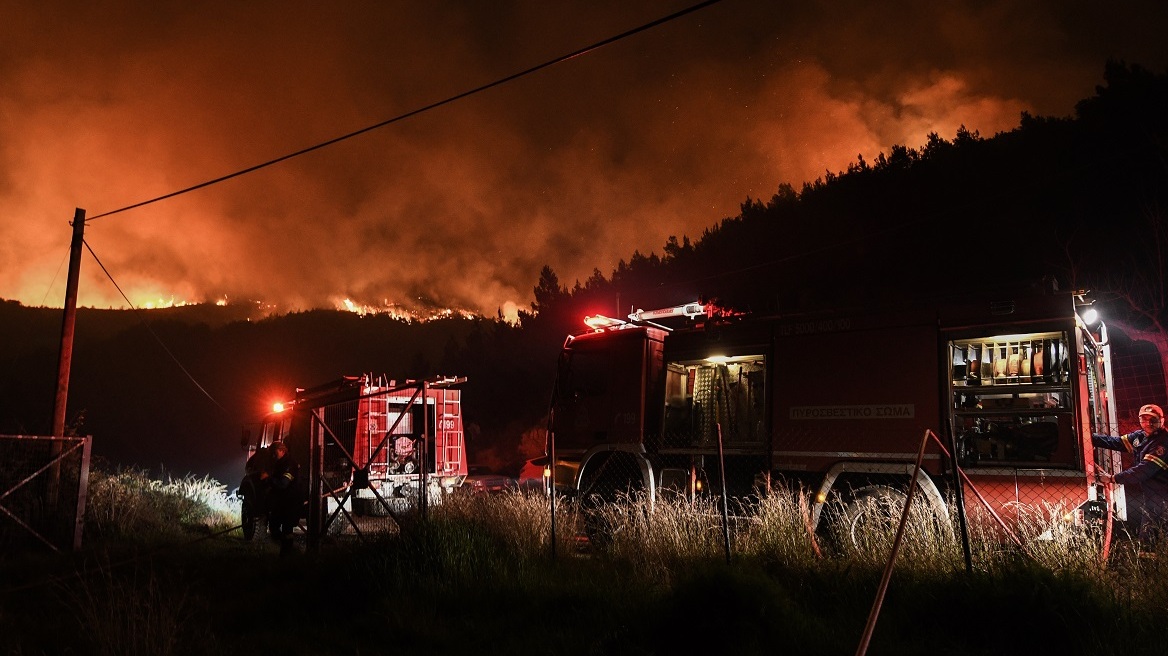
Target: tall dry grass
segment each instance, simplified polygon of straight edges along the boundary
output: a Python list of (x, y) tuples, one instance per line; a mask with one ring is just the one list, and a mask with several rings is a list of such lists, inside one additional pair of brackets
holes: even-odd
[[(812, 502), (809, 490), (779, 487), (763, 498), (735, 499), (728, 503), (731, 558), (757, 558), (788, 567), (813, 567), (825, 561), (873, 571), (884, 567), (891, 556), (904, 505), (873, 499), (825, 507), (819, 525), (812, 530), (809, 510)], [(1014, 507), (1011, 529), (1022, 545), (1013, 544), (984, 513), (971, 512), (970, 543), (971, 560), (975, 571), (995, 575), (1025, 567), (1051, 572), (1086, 576), (1106, 586), (1114, 586), (1116, 575), (1145, 577), (1152, 572), (1159, 573), (1168, 560), (1167, 545), (1161, 542), (1159, 557), (1150, 556), (1147, 545), (1140, 547), (1117, 528), (1108, 563), (1120, 563), (1110, 568), (1103, 560), (1103, 535), (1098, 524), (1071, 521), (1073, 515), (1057, 505)], [(660, 498), (651, 504), (645, 495), (626, 495), (610, 503), (590, 505), (582, 511), (570, 504), (588, 533), (596, 556), (633, 564), (638, 570), (659, 578), (696, 561), (722, 559), (725, 552), (720, 502), (712, 498)], [(922, 576), (948, 577), (966, 568), (959, 521), (954, 513), (940, 518), (918, 498), (910, 510), (896, 557), (895, 568)], [(1168, 599), (1168, 591), (1160, 591), (1159, 597)], [(1124, 589), (1139, 589), (1133, 582)]]
[[(0, 652), (18, 653), (21, 644), (45, 644), (39, 652), (115, 654), (223, 653), (220, 648), (308, 653), (365, 653), (389, 633), (415, 647), (456, 635), (461, 639), (502, 632), (507, 652), (543, 645), (555, 653), (644, 653), (669, 646), (669, 651), (851, 653), (890, 551), (899, 509), (876, 506), (845, 543), (833, 542), (825, 527), (810, 532), (808, 491), (780, 488), (762, 498), (738, 499), (729, 504), (731, 564), (726, 566), (720, 503), (713, 499), (625, 497), (612, 504), (560, 498), (556, 520), (557, 560), (550, 559), (552, 534), (548, 498), (541, 495), (452, 496), (432, 507), (427, 521), (404, 522), (401, 530), (377, 540), (332, 542), (304, 558), (278, 558), (274, 545), (221, 538), (200, 543), (210, 548), (183, 551), (180, 539), (230, 513), (230, 501), (211, 507), (220, 486), (194, 478), (152, 482), (140, 471), (95, 475), (91, 522), (110, 538), (83, 559), (91, 565), (54, 587), (60, 609), (46, 613), (0, 604)], [(1099, 533), (1066, 521), (1062, 507), (1014, 508), (1023, 548), (1011, 547), (996, 531), (976, 523), (971, 539), (975, 572), (966, 577), (956, 527), (926, 513), (912, 512), (898, 559), (891, 595), (878, 631), (886, 653), (924, 653), (927, 646), (963, 644), (979, 654), (1037, 645), (1073, 653), (1072, 645), (1100, 654), (1138, 654), (1154, 630), (1145, 620), (1168, 611), (1168, 553), (1151, 559), (1121, 534), (1105, 567), (1101, 562)], [(1009, 627), (995, 634), (967, 633), (953, 619), (983, 617), (988, 607)], [(101, 550), (129, 536), (130, 554), (113, 563)], [(139, 550), (145, 535), (179, 547)], [(57, 629), (61, 618), (74, 619), (68, 632)], [(577, 536), (589, 537), (587, 550), (577, 550)], [(694, 636), (714, 636), (700, 649)], [(37, 608), (55, 608), (43, 598)]]
[[(188, 582), (182, 580), (181, 573), (170, 570), (161, 573), (150, 563), (116, 566), (106, 562), (79, 572), (77, 577), (61, 582), (58, 588), (80, 629), (80, 634), (94, 654), (114, 656), (165, 656), (190, 653), (210, 653), (215, 642), (202, 599), (188, 592)], [(199, 641), (197, 648), (192, 649), (191, 640)]]
[(134, 469), (120, 469), (110, 472), (97, 469), (90, 472), (86, 509), (86, 538), (131, 537), (151, 538), (171, 535), (193, 529), (205, 531), (221, 530), (238, 523), (239, 503), (229, 496), (225, 486), (210, 477), (189, 476), (177, 478), (168, 475), (164, 480), (152, 479), (147, 472)]
[[(552, 526), (549, 498), (543, 494), (514, 490), (494, 495), (452, 495), (432, 509), (432, 518), (444, 522), (481, 525), (499, 539), (501, 543), (523, 560), (543, 559), (551, 552)], [(581, 531), (578, 513), (570, 506), (560, 508), (556, 518), (557, 549), (566, 553), (574, 548), (574, 539)]]

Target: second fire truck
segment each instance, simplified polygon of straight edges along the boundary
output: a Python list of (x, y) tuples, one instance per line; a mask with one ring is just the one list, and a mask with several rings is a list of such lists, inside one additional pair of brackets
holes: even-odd
[[(588, 317), (589, 331), (568, 338), (562, 350), (552, 408), (551, 435), (556, 456), (556, 488), (583, 496), (636, 488), (654, 497), (667, 488), (693, 494), (703, 482), (720, 490), (722, 469), (729, 495), (748, 494), (780, 478), (814, 491), (813, 522), (818, 522), (827, 502), (903, 495), (927, 430), (939, 437), (926, 451), (918, 481), (925, 500), (940, 514), (947, 513), (957, 465), (997, 513), (1008, 516), (1023, 504), (1044, 504), (1079, 514), (1103, 509), (1103, 492), (1096, 473), (1118, 471), (1119, 455), (1091, 447), (1091, 432), (1112, 432), (1116, 425), (1106, 327), (1083, 318), (1083, 296), (1049, 289), (1027, 289), (1013, 293), (914, 306), (903, 310), (764, 317), (730, 316), (698, 303), (629, 315), (628, 320)], [(1118, 519), (1125, 515), (1121, 489), (1113, 500)], [(687, 317), (687, 326), (671, 329), (666, 325), (671, 317)]]
[(319, 535), (343, 523), (349, 513), (390, 515), (440, 499), (460, 485), (468, 472), (459, 386), (466, 378), (445, 378), (397, 383), (384, 376), (365, 375), (344, 377), (312, 388), (296, 390), (292, 398), (275, 406), (262, 422), (258, 436), (245, 431), (243, 442), (249, 456), (240, 489), (244, 537), (252, 538), (257, 519), (266, 513), (265, 467), (272, 445), (283, 442), (300, 467), (299, 491), (310, 537)]

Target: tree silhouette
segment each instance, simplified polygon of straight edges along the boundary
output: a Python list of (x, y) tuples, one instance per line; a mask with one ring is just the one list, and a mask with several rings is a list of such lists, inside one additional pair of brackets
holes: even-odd
[(1109, 308), (1107, 324), (1120, 328), (1133, 340), (1146, 341), (1154, 345), (1159, 353), (1165, 387), (1168, 391), (1168, 277), (1168, 225), (1162, 212), (1148, 208), (1145, 214), (1145, 230), (1131, 240), (1129, 254), (1131, 259), (1128, 266), (1111, 269), (1087, 277), (1095, 282), (1095, 289)]

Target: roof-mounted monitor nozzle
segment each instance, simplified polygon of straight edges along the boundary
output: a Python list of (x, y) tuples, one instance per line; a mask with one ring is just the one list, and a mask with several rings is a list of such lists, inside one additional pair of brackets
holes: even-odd
[(696, 317), (704, 317), (708, 315), (707, 306), (696, 302), (666, 308), (646, 311), (639, 309), (629, 314), (627, 321), (602, 315), (594, 315), (586, 316), (584, 320), (586, 325), (594, 331), (601, 331), (626, 328), (635, 325), (648, 325), (667, 331), (672, 331), (669, 327), (655, 323), (655, 320), (682, 317), (689, 319)]
[(645, 322), (669, 318), (680, 317), (692, 318), (706, 315), (706, 308), (704, 304), (694, 302), (667, 308), (646, 311), (641, 309), (636, 310), (628, 315), (629, 319), (636, 322)]

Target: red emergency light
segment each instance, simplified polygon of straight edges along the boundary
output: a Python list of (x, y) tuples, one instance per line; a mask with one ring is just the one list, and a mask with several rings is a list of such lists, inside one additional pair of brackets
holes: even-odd
[(598, 314), (596, 315), (585, 316), (584, 321), (585, 325), (594, 330), (599, 331), (620, 326), (628, 322)]

